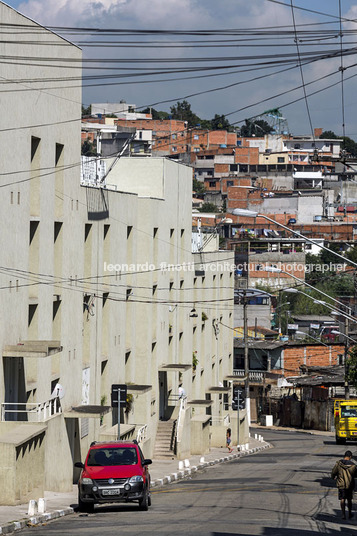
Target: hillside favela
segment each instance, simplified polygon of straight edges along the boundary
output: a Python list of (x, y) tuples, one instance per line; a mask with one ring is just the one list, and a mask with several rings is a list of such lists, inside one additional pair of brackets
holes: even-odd
[(0, 1), (0, 189), (2, 195), (0, 265), (0, 534), (47, 535), (116, 534), (303, 536), (357, 534), (353, 496), (357, 449), (357, 164), (356, 61), (357, 5), (353, 0), (237, 1), (185, 0), (182, 5), (170, 0), (81, 1)]

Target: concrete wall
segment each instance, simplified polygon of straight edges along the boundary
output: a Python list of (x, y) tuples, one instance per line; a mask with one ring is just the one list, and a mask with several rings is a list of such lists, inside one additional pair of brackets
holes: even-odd
[(191, 448), (195, 448), (196, 443), (195, 440), (196, 438), (195, 433), (196, 429), (192, 424), (191, 417), (192, 419), (192, 410), (189, 406), (185, 411), (183, 416), (182, 425), (182, 430), (180, 436), (181, 440), (177, 442), (176, 449), (176, 453), (178, 460), (182, 460), (189, 457), (191, 452)]
[(201, 454), (203, 455), (209, 452), (210, 445), (213, 446), (213, 444), (211, 440), (212, 436), (212, 428), (209, 423), (211, 417), (202, 415), (203, 416), (193, 416), (191, 420), (191, 454)]
[[(189, 398), (205, 399), (210, 387), (218, 385), (232, 371), (233, 283), (233, 252), (191, 253), (192, 207), (192, 168), (168, 160), (121, 158), (107, 179), (107, 184), (116, 184), (117, 190), (80, 186), (80, 141), (81, 89), (67, 89), (65, 81), (62, 88), (48, 91), (19, 91), (18, 84), (10, 84), (2, 99), (2, 174), (0, 180), (3, 198), (0, 223), (6, 231), (0, 235), (1, 286), (0, 305), (6, 316), (0, 324), (0, 349), (28, 341), (58, 340), (61, 348), (56, 354), (42, 357), (3, 357), (0, 369), (0, 401), (20, 401), (42, 403), (51, 397), (54, 382), (62, 384), (64, 395), (61, 402), (64, 413), (81, 404), (108, 405), (112, 383), (136, 384), (132, 407), (125, 417), (126, 424), (136, 426), (148, 425), (148, 445), (152, 452), (163, 398), (178, 392), (179, 385), (183, 385)], [(112, 413), (107, 413), (101, 422), (98, 414), (90, 420), (58, 417), (48, 422), (48, 439), (43, 463), (48, 487), (57, 490), (69, 489), (76, 472), (71, 472), (72, 460), (84, 459), (90, 443), (115, 424)], [(50, 54), (81, 61), (81, 51), (50, 32), (44, 29), (38, 36), (38, 45), (31, 46), (31, 56), (43, 56), (44, 44), (51, 40)], [(42, 77), (45, 69), (29, 64), (25, 66), (5, 63), (2, 75), (8, 79)], [(37, 25), (0, 3), (1, 23)], [(17, 33), (12, 44), (0, 44), (0, 54), (26, 54), (28, 50)], [(187, 364), (187, 371), (168, 371), (165, 394), (159, 385), (159, 369), (166, 364)], [(46, 77), (69, 76), (65, 66), (45, 68)], [(222, 416), (223, 402), (216, 396), (212, 406), (213, 415)], [(186, 456), (191, 447), (189, 419), (182, 450)], [(56, 461), (56, 473), (52, 462), (57, 447), (61, 454)], [(193, 352), (198, 358), (197, 369), (192, 371)], [(0, 423), (0, 435), (8, 429), (8, 423)], [(71, 76), (81, 76), (79, 67), (71, 71)], [(5, 377), (9, 362), (16, 365)], [(189, 316), (194, 305), (198, 317)], [(179, 268), (166, 270), (167, 263)]]
[(73, 451), (73, 455), (71, 452), (70, 444), (67, 432), (66, 423), (62, 413), (48, 420), (46, 424), (47, 426), (45, 441), (45, 489), (60, 492), (72, 491), (73, 470), (73, 466), (76, 461), (81, 461), (79, 458), (79, 452)]
[(0, 457), (1, 461), (0, 470), (0, 503), (6, 505), (12, 505), (24, 503), (31, 499), (36, 498), (43, 497), (45, 488), (45, 433), (46, 427), (42, 425), (29, 425), (24, 424), (15, 426), (8, 432), (0, 436)]

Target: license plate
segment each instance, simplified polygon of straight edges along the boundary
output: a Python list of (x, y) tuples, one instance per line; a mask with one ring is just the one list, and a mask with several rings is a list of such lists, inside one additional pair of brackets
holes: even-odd
[(119, 489), (121, 488), (113, 488), (111, 489), (103, 489), (102, 491), (102, 495), (105, 496), (120, 495), (121, 490)]

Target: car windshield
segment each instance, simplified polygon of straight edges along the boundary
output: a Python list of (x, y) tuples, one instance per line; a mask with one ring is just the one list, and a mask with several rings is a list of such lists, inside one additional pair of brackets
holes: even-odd
[(355, 406), (341, 406), (341, 417), (344, 418), (357, 418), (357, 407)]
[(137, 453), (135, 448), (125, 447), (114, 447), (112, 448), (101, 448), (91, 449), (88, 456), (87, 462), (87, 466), (105, 466), (128, 465), (132, 465), (137, 464)]

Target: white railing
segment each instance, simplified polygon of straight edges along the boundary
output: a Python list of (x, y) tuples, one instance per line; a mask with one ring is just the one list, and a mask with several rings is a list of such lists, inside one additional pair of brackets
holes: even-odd
[(168, 404), (171, 406), (178, 406), (182, 397), (179, 396), (181, 395), (173, 395), (173, 394), (168, 397)]
[(1, 403), (1, 421), (13, 421), (36, 422), (43, 422), (52, 416), (61, 413), (62, 411), (59, 398), (54, 398), (41, 403)]
[(212, 416), (210, 420), (211, 425), (214, 426), (229, 426), (230, 424), (230, 417), (228, 413), (226, 416)]
[(147, 436), (147, 432), (148, 428), (147, 424), (138, 429), (137, 434), (137, 440), (138, 444), (140, 444), (144, 442), (146, 440)]
[(177, 421), (176, 438), (178, 444), (181, 440), (183, 428), (184, 417), (187, 406), (187, 396), (184, 396), (180, 398), (180, 406), (179, 413)]
[[(260, 382), (262, 382), (263, 381), (265, 372), (263, 371), (249, 371), (249, 380)], [(239, 377), (244, 377), (245, 375), (245, 371), (241, 369), (234, 369), (233, 371), (233, 375)]]

